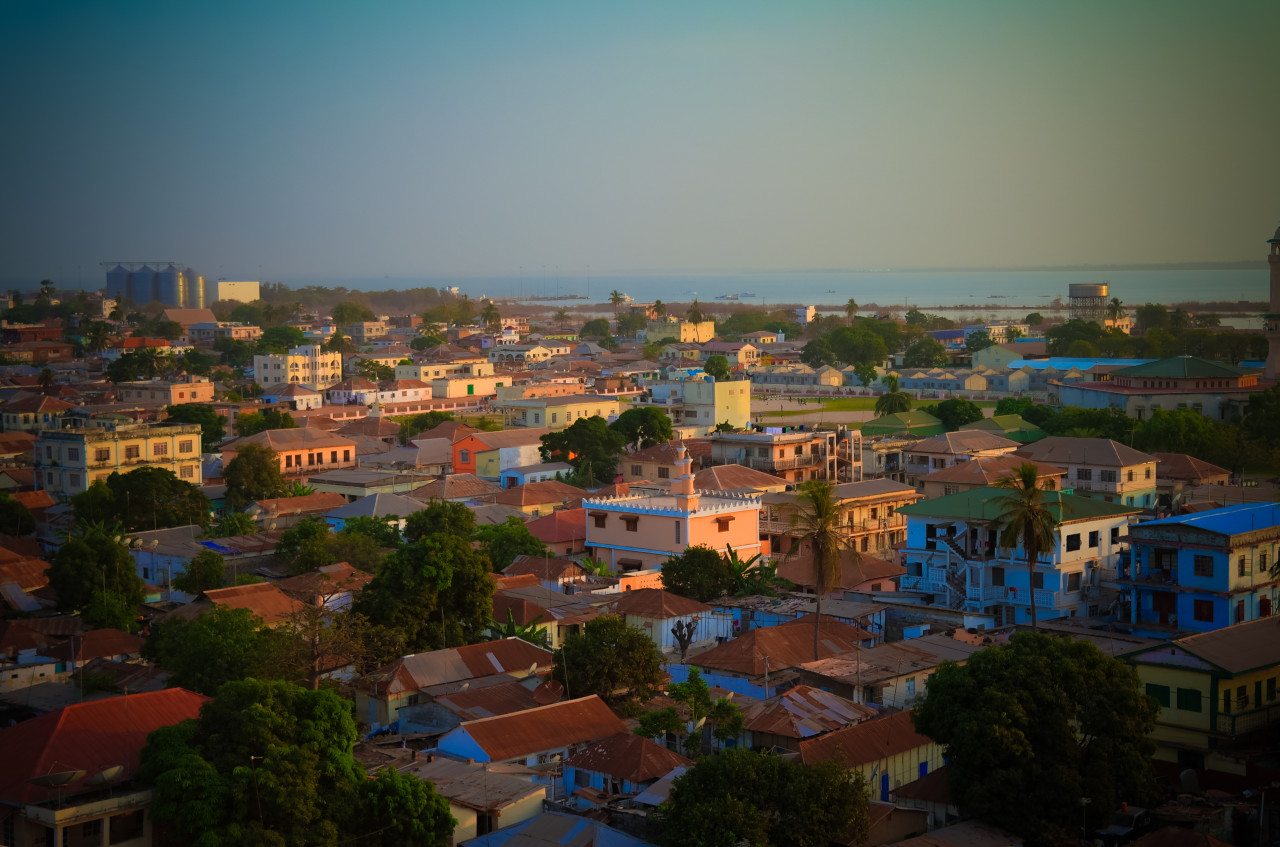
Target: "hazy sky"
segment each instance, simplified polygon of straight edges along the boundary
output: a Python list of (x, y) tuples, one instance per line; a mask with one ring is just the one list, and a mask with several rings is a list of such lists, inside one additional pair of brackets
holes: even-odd
[(622, 2), (285, 2), (8, 0), (0, 4), (0, 67), (3, 101), (0, 280), (100, 285), (102, 259), (175, 259), (213, 277), (285, 279), (504, 273), (555, 266), (562, 272), (1004, 265), (1258, 259), (1280, 218), (1280, 3), (1147, 0), (964, 2)]

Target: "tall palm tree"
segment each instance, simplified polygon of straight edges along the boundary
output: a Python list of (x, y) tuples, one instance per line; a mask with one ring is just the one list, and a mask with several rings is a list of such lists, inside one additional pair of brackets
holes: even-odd
[(814, 629), (814, 661), (819, 659), (820, 625), (823, 596), (834, 589), (839, 578), (841, 559), (849, 551), (856, 562), (860, 558), (850, 539), (842, 530), (840, 524), (840, 512), (833, 485), (825, 480), (810, 480), (797, 487), (797, 512), (791, 516), (791, 529), (799, 538), (798, 549), (808, 546), (812, 557), (812, 581), (817, 599)]
[(555, 313), (554, 318), (557, 326), (563, 327), (568, 321), (570, 316), (568, 310), (561, 308)]
[(852, 325), (860, 308), (855, 298), (850, 298), (845, 306), (845, 311), (850, 325)]
[(888, 390), (878, 398), (875, 405), (875, 412), (877, 416), (881, 416), (909, 411), (912, 403), (912, 398), (907, 392), (899, 390), (899, 381), (896, 375), (890, 374), (883, 379)]
[(705, 316), (699, 305), (695, 298), (686, 314), (687, 320), (694, 323), (699, 323), (705, 320)]
[(622, 305), (625, 301), (625, 295), (621, 292), (615, 289), (610, 292), (609, 300), (613, 307), (615, 315), (619, 312)]
[(479, 316), (483, 323), (492, 330), (499, 325), (501, 320), (499, 310), (492, 300), (485, 300)]
[(1050, 480), (1040, 480), (1036, 464), (1025, 463), (1013, 469), (1009, 476), (996, 481), (995, 486), (1006, 490), (993, 501), (1001, 511), (1000, 520), (1003, 526), (998, 539), (999, 548), (1011, 551), (1021, 545), (1027, 562), (1032, 626), (1033, 632), (1038, 629), (1034, 590), (1035, 565), (1039, 555), (1050, 552), (1056, 547), (1058, 526), (1067, 507), (1060, 494), (1055, 496), (1058, 515), (1054, 514), (1045, 496)]
[(111, 333), (111, 326), (101, 321), (93, 321), (87, 327), (84, 334), (84, 343), (86, 350), (92, 353), (98, 353), (105, 349)]
[(55, 376), (51, 368), (45, 367), (41, 371), (38, 377), (38, 384), (41, 390), (46, 396), (54, 393), (57, 385)]
[(1106, 307), (1106, 315), (1109, 320), (1114, 321), (1118, 321), (1124, 317), (1127, 313), (1123, 305), (1122, 301), (1118, 298), (1113, 297)]
[(667, 309), (666, 304), (659, 299), (656, 299), (652, 306), (653, 313), (657, 316), (661, 317), (666, 315)]

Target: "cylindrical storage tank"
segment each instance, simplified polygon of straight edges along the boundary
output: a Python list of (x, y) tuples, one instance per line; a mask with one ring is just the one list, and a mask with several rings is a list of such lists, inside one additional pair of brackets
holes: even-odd
[(130, 273), (129, 296), (136, 304), (144, 305), (156, 299), (155, 283), (156, 271), (148, 265), (144, 264)]
[(118, 297), (123, 294), (127, 296), (127, 292), (129, 279), (129, 271), (122, 265), (118, 264), (106, 272), (106, 293), (108, 298), (113, 299)]
[(206, 308), (205, 278), (190, 268), (188, 268), (183, 272), (186, 292), (186, 303), (189, 308)]
[(1105, 283), (1100, 284), (1069, 284), (1069, 297), (1076, 298), (1109, 297), (1109, 286)]
[(160, 269), (157, 275), (157, 299), (166, 305), (180, 308), (184, 306), (185, 294), (181, 270), (171, 263)]

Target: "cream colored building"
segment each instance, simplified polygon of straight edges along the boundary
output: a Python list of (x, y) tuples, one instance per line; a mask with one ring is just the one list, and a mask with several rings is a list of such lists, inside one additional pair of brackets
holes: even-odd
[(728, 422), (734, 429), (743, 429), (751, 424), (751, 382), (747, 380), (716, 381), (708, 377), (704, 380), (667, 381), (644, 383), (644, 392), (633, 401), (636, 407), (652, 406), (664, 410), (672, 420), (673, 426), (696, 428), (695, 434), (700, 435), (713, 431), (719, 423)]
[(650, 342), (660, 341), (667, 338), (674, 338), (677, 342), (688, 343), (705, 343), (715, 337), (715, 321), (690, 322), (669, 317), (649, 321), (646, 330), (646, 340)]
[(415, 379), (427, 382), (438, 379), (467, 376), (476, 377), (485, 377), (494, 375), (494, 366), (483, 358), (478, 357), (445, 363), (413, 364), (399, 364), (395, 365), (396, 379)]
[(36, 444), (36, 483), (55, 497), (67, 498), (84, 491), (96, 480), (104, 480), (114, 472), (127, 473), (140, 467), (153, 466), (170, 470), (180, 479), (198, 486), (202, 484), (201, 457), (201, 427), (197, 424), (124, 424), (112, 426), (75, 428), (43, 432)]
[(117, 387), (117, 398), (120, 402), (135, 403), (160, 403), (169, 405), (212, 402), (214, 398), (214, 384), (206, 377), (190, 377), (179, 381), (156, 380), (119, 383)]
[(620, 413), (621, 404), (616, 398), (591, 394), (580, 394), (568, 396), (527, 398), (507, 401), (501, 410), (515, 426), (547, 427), (552, 430), (565, 429), (579, 419), (599, 416), (610, 422), (616, 419)]
[(260, 299), (260, 283), (256, 281), (217, 281), (217, 300), (233, 300), (243, 303), (249, 303)]
[(290, 384), (297, 384), (313, 389), (320, 390), (342, 380), (342, 354), (335, 352), (324, 352), (319, 345), (303, 345), (292, 349), (286, 354), (254, 355), (255, 381), (269, 391)]

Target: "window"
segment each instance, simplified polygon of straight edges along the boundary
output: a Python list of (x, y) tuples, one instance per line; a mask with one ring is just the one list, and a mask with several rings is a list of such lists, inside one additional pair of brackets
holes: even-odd
[(1236, 699), (1238, 707), (1243, 710), (1248, 708), (1249, 704), (1249, 700), (1247, 686), (1239, 686), (1236, 690)]
[(82, 826), (82, 838), (93, 838), (100, 837), (101, 831), (102, 819), (85, 822)]
[(167, 442), (161, 442), (153, 444), (153, 456), (157, 457), (166, 456), (168, 455), (168, 448), (169, 446)]
[(1247, 557), (1242, 555), (1238, 557), (1237, 570), (1237, 576), (1242, 577), (1249, 575), (1247, 560)]
[(79, 487), (81, 478), (79, 474), (69, 474), (69, 485), (73, 487)]
[(915, 695), (916, 691), (916, 679), (913, 677), (906, 679), (905, 690), (906, 697), (911, 697)]
[(1079, 591), (1081, 586), (1081, 580), (1082, 574), (1078, 572), (1067, 574), (1067, 591)]
[(1152, 469), (1148, 466), (1145, 470), (1145, 479), (1152, 479)]
[(1259, 554), (1258, 561), (1258, 573), (1267, 573), (1268, 556), (1265, 552)]
[(558, 413), (552, 413), (550, 417), (550, 423), (558, 423)]
[(140, 455), (140, 447), (136, 445), (125, 446), (125, 459), (137, 459)]
[(1193, 562), (1193, 572), (1194, 576), (1199, 577), (1212, 578), (1214, 569), (1213, 564), (1213, 558), (1208, 555), (1195, 555)]
[(181, 453), (191, 453), (193, 450), (193, 442), (190, 440), (184, 440), (179, 442), (178, 451)]
[(1146, 694), (1154, 699), (1163, 707), (1169, 707), (1171, 703), (1170, 690), (1168, 686), (1147, 683), (1145, 687)]
[(1214, 620), (1214, 612), (1212, 600), (1193, 600), (1193, 620), (1200, 622), (1207, 622), (1212, 623)]
[(1045, 576), (1044, 573), (1038, 572), (1032, 574), (1032, 585), (1033, 589), (1042, 590), (1044, 587), (1044, 580)]
[(1177, 688), (1177, 708), (1181, 711), (1198, 712), (1202, 712), (1202, 701), (1201, 694), (1197, 689)]
[(667, 467), (658, 467), (658, 477), (661, 479), (668, 479), (670, 476), (670, 469)]
[(190, 465), (185, 465), (180, 468), (179, 476), (183, 479), (194, 479), (194, 466)]
[(594, 527), (597, 528), (604, 528), (606, 524), (607, 515), (602, 513), (593, 515)]
[(1134, 471), (1130, 470), (1127, 473), (1127, 481), (1130, 482), (1134, 481)]
[(285, 454), (285, 467), (290, 468), (293, 466), (294, 456), (291, 454)]
[(67, 457), (69, 461), (78, 461), (80, 458), (80, 452), (79, 448), (72, 447), (67, 449)]
[(1102, 482), (1108, 482), (1113, 483), (1117, 482), (1117, 472), (1113, 470), (1100, 470), (1100, 478)]
[(869, 536), (864, 536), (861, 540), (861, 552), (869, 552)]
[(334, 449), (331, 453), (331, 459), (330, 461), (334, 463), (338, 462), (338, 451)]
[(1110, 540), (1112, 544), (1117, 544), (1120, 540), (1120, 527), (1112, 527), (1110, 531)]
[(629, 467), (631, 467), (631, 474), (634, 476), (642, 476), (642, 466), (633, 464)]
[(316, 463), (316, 454), (310, 452), (307, 456), (307, 464), (310, 466), (314, 466)]
[(344, 449), (343, 454), (343, 461), (350, 461), (350, 449)]
[(1222, 713), (1226, 714), (1230, 714), (1232, 710), (1232, 695), (1230, 689), (1228, 688), (1223, 691)]
[(991, 570), (991, 584), (997, 587), (1001, 587), (1005, 586), (1005, 569), (1002, 567), (993, 567)]
[(1277, 686), (1277, 679), (1273, 677), (1266, 680), (1266, 699), (1273, 702), (1276, 698)]
[(1087, 481), (1092, 480), (1092, 469), (1080, 468), (1076, 468), (1076, 480)]
[(1098, 548), (1100, 541), (1100, 531), (1090, 531), (1088, 537), (1088, 544), (1089, 548)]
[(1066, 536), (1066, 551), (1075, 551), (1081, 549), (1081, 539), (1080, 534), (1077, 533)]
[(459, 462), (462, 464), (468, 464), (470, 461), (470, 454), (469, 450), (464, 449), (459, 451)]
[(623, 516), (623, 520), (626, 532), (638, 532), (638, 517), (632, 516)]
[(108, 461), (110, 457), (110, 451), (106, 448), (99, 448), (95, 450), (95, 461), (101, 462)]

